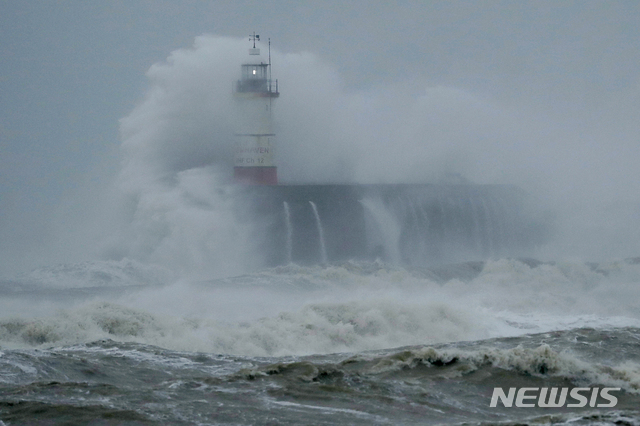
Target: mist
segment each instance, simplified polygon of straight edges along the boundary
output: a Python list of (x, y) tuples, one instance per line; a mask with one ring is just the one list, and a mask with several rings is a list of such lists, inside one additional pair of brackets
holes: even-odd
[[(344, 20), (330, 25), (320, 10), (308, 15), (309, 4), (291, 8), (297, 18), (289, 27), (277, 24), (284, 5), (264, 11), (263, 41), (272, 36), (273, 77), (278, 79), (281, 95), (274, 105), (278, 174), (282, 183), (421, 183), (463, 179), (475, 184), (515, 184), (528, 193), (538, 215), (551, 224), (551, 238), (531, 254), (542, 259), (575, 258), (594, 260), (638, 256), (640, 237), (638, 116), (640, 86), (635, 57), (634, 19), (638, 8), (625, 2), (606, 6), (590, 2), (580, 5), (460, 5), (454, 8), (436, 4), (373, 8), (365, 14), (350, 13), (362, 6), (345, 6)], [(233, 274), (259, 267), (260, 259), (249, 242), (252, 228), (237, 222), (231, 208), (234, 190), (228, 186), (231, 169), (231, 143), (238, 119), (231, 90), (249, 44), (238, 21), (221, 24), (236, 9), (253, 10), (249, 1), (241, 5), (215, 4), (216, 35), (193, 36), (212, 29), (199, 22), (169, 42), (144, 49), (144, 41), (115, 61), (117, 66), (136, 59), (135, 80), (104, 79), (111, 66), (109, 53), (92, 53), (94, 77), (76, 90), (53, 96), (47, 90), (70, 69), (80, 72), (80, 57), (49, 71), (51, 80), (39, 81), (34, 73), (11, 71), (4, 81), (7, 117), (3, 140), (10, 141), (9, 155), (3, 156), (2, 269), (9, 274), (37, 266), (96, 259), (130, 259), (170, 265), (172, 269), (201, 276)], [(52, 107), (67, 99), (61, 111), (82, 125), (83, 133), (72, 134), (74, 146), (63, 146), (55, 140), (68, 138), (61, 119), (42, 120), (30, 127), (26, 106), (16, 109), (11, 100), (20, 87), (32, 98), (29, 104)], [(11, 55), (54, 52), (55, 44), (19, 45), (19, 29), (11, 26), (13, 38), (8, 37)], [(65, 49), (62, 59), (86, 46), (101, 48), (88, 21), (72, 28), (79, 37), (90, 27), (86, 42)], [(119, 134), (111, 138), (92, 123), (100, 116)], [(74, 8), (64, 7), (49, 14), (59, 26)], [(81, 115), (69, 105), (76, 97), (86, 114)], [(22, 138), (17, 126), (38, 130)], [(127, 93), (126, 99), (107, 96), (114, 91)], [(156, 17), (168, 10), (164, 6), (150, 12)], [(106, 114), (95, 108), (118, 104)], [(308, 25), (314, 15), (319, 26)], [(48, 32), (58, 35), (52, 22)], [(260, 47), (266, 61), (265, 41)], [(57, 64), (49, 53), (48, 63)]]
[[(348, 91), (336, 67), (311, 52), (286, 53), (272, 47), (273, 78), (278, 78), (281, 95), (273, 107), (277, 144), (276, 159), (281, 183), (438, 183), (453, 178), (477, 184), (514, 184), (527, 191), (536, 209), (553, 227), (552, 239), (533, 254), (542, 258), (595, 258), (630, 257), (640, 252), (638, 227), (640, 212), (637, 195), (640, 173), (632, 161), (639, 148), (622, 139), (606, 144), (601, 123), (590, 124), (580, 117), (552, 118), (528, 106), (508, 105), (456, 87), (432, 86), (415, 81), (359, 91)], [(220, 276), (254, 270), (261, 263), (250, 242), (251, 226), (236, 220), (232, 207), (234, 190), (230, 185), (233, 132), (238, 120), (230, 85), (239, 78), (240, 63), (247, 60), (247, 40), (207, 35), (197, 37), (192, 47), (175, 51), (163, 62), (154, 64), (147, 73), (149, 88), (143, 100), (121, 122), (123, 165), (115, 185), (122, 218), (119, 231), (105, 245), (103, 253), (110, 259), (130, 258), (167, 265), (181, 272), (201, 276)], [(266, 61), (266, 47), (263, 43), (261, 60)]]

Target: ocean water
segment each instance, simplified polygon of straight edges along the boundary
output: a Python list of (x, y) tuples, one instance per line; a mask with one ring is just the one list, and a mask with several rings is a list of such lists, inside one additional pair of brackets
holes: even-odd
[[(131, 260), (94, 262), (40, 269), (0, 283), (0, 425), (94, 424), (98, 425), (329, 424), (501, 424), (640, 425), (640, 260), (624, 259), (598, 263), (501, 258), (487, 261), (447, 264), (428, 268), (402, 267), (379, 262), (347, 262), (308, 266), (288, 265), (215, 280), (180, 279), (168, 271)], [(617, 388), (615, 407), (521, 407), (489, 406), (494, 388)]]

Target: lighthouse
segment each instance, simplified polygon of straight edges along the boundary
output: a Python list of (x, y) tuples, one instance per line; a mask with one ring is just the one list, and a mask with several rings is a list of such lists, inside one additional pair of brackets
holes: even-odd
[(253, 42), (253, 47), (249, 49), (249, 55), (255, 60), (241, 65), (241, 78), (236, 83), (234, 89), (234, 96), (239, 107), (239, 126), (235, 135), (234, 148), (234, 180), (239, 183), (258, 185), (274, 185), (278, 184), (277, 175), (277, 168), (274, 161), (275, 155), (275, 134), (272, 127), (272, 107), (275, 99), (279, 97), (278, 82), (271, 79), (270, 40), (267, 63), (261, 60), (260, 49), (256, 47), (256, 41), (260, 40), (259, 35), (254, 34), (248, 39)]

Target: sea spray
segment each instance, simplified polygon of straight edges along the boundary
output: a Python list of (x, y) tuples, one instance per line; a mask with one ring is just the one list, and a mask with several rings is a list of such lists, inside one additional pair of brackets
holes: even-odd
[[(389, 261), (394, 264), (401, 264), (401, 257), (399, 245), (401, 230), (396, 220), (383, 204), (381, 200), (365, 198), (360, 202), (373, 219), (374, 225), (379, 235), (378, 242), (382, 244)], [(373, 230), (369, 233), (373, 235)]]
[[(132, 341), (175, 349), (265, 356), (371, 350), (400, 346), (511, 336), (574, 327), (621, 327), (640, 326), (640, 315), (633, 301), (637, 300), (640, 265), (624, 262), (596, 265), (575, 263), (551, 264), (502, 259), (481, 264), (473, 262), (432, 269), (409, 270), (382, 263), (350, 262), (338, 265), (304, 267), (291, 265), (241, 276), (201, 282), (180, 281), (170, 285), (114, 286), (58, 290), (53, 299), (50, 287), (33, 281), (21, 291), (15, 290), (0, 301), (0, 347), (57, 346), (104, 339)], [(61, 283), (66, 278), (58, 274)]]
[(327, 264), (328, 260), (325, 242), (324, 236), (324, 232), (321, 221), (316, 204), (310, 200), (309, 202), (314, 212), (319, 239), (319, 243), (321, 258), (322, 263)]
[(292, 263), (292, 252), (293, 230), (291, 220), (291, 215), (289, 205), (286, 201), (283, 202), (284, 210), (284, 215), (286, 230), (286, 252), (287, 264)]

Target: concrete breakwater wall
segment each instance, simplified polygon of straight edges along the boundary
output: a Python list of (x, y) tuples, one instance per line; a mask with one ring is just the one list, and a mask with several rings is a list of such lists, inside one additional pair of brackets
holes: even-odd
[(526, 194), (517, 187), (506, 185), (482, 185), (374, 184), (368, 185), (328, 184), (324, 185), (297, 185), (247, 186), (239, 190), (238, 214), (256, 224), (256, 237), (268, 264), (275, 265), (291, 262), (305, 264), (348, 260), (353, 259), (374, 260), (378, 258), (385, 261), (416, 266), (442, 262), (484, 259), (501, 256), (524, 256), (544, 239), (544, 226), (534, 221), (529, 211)]

